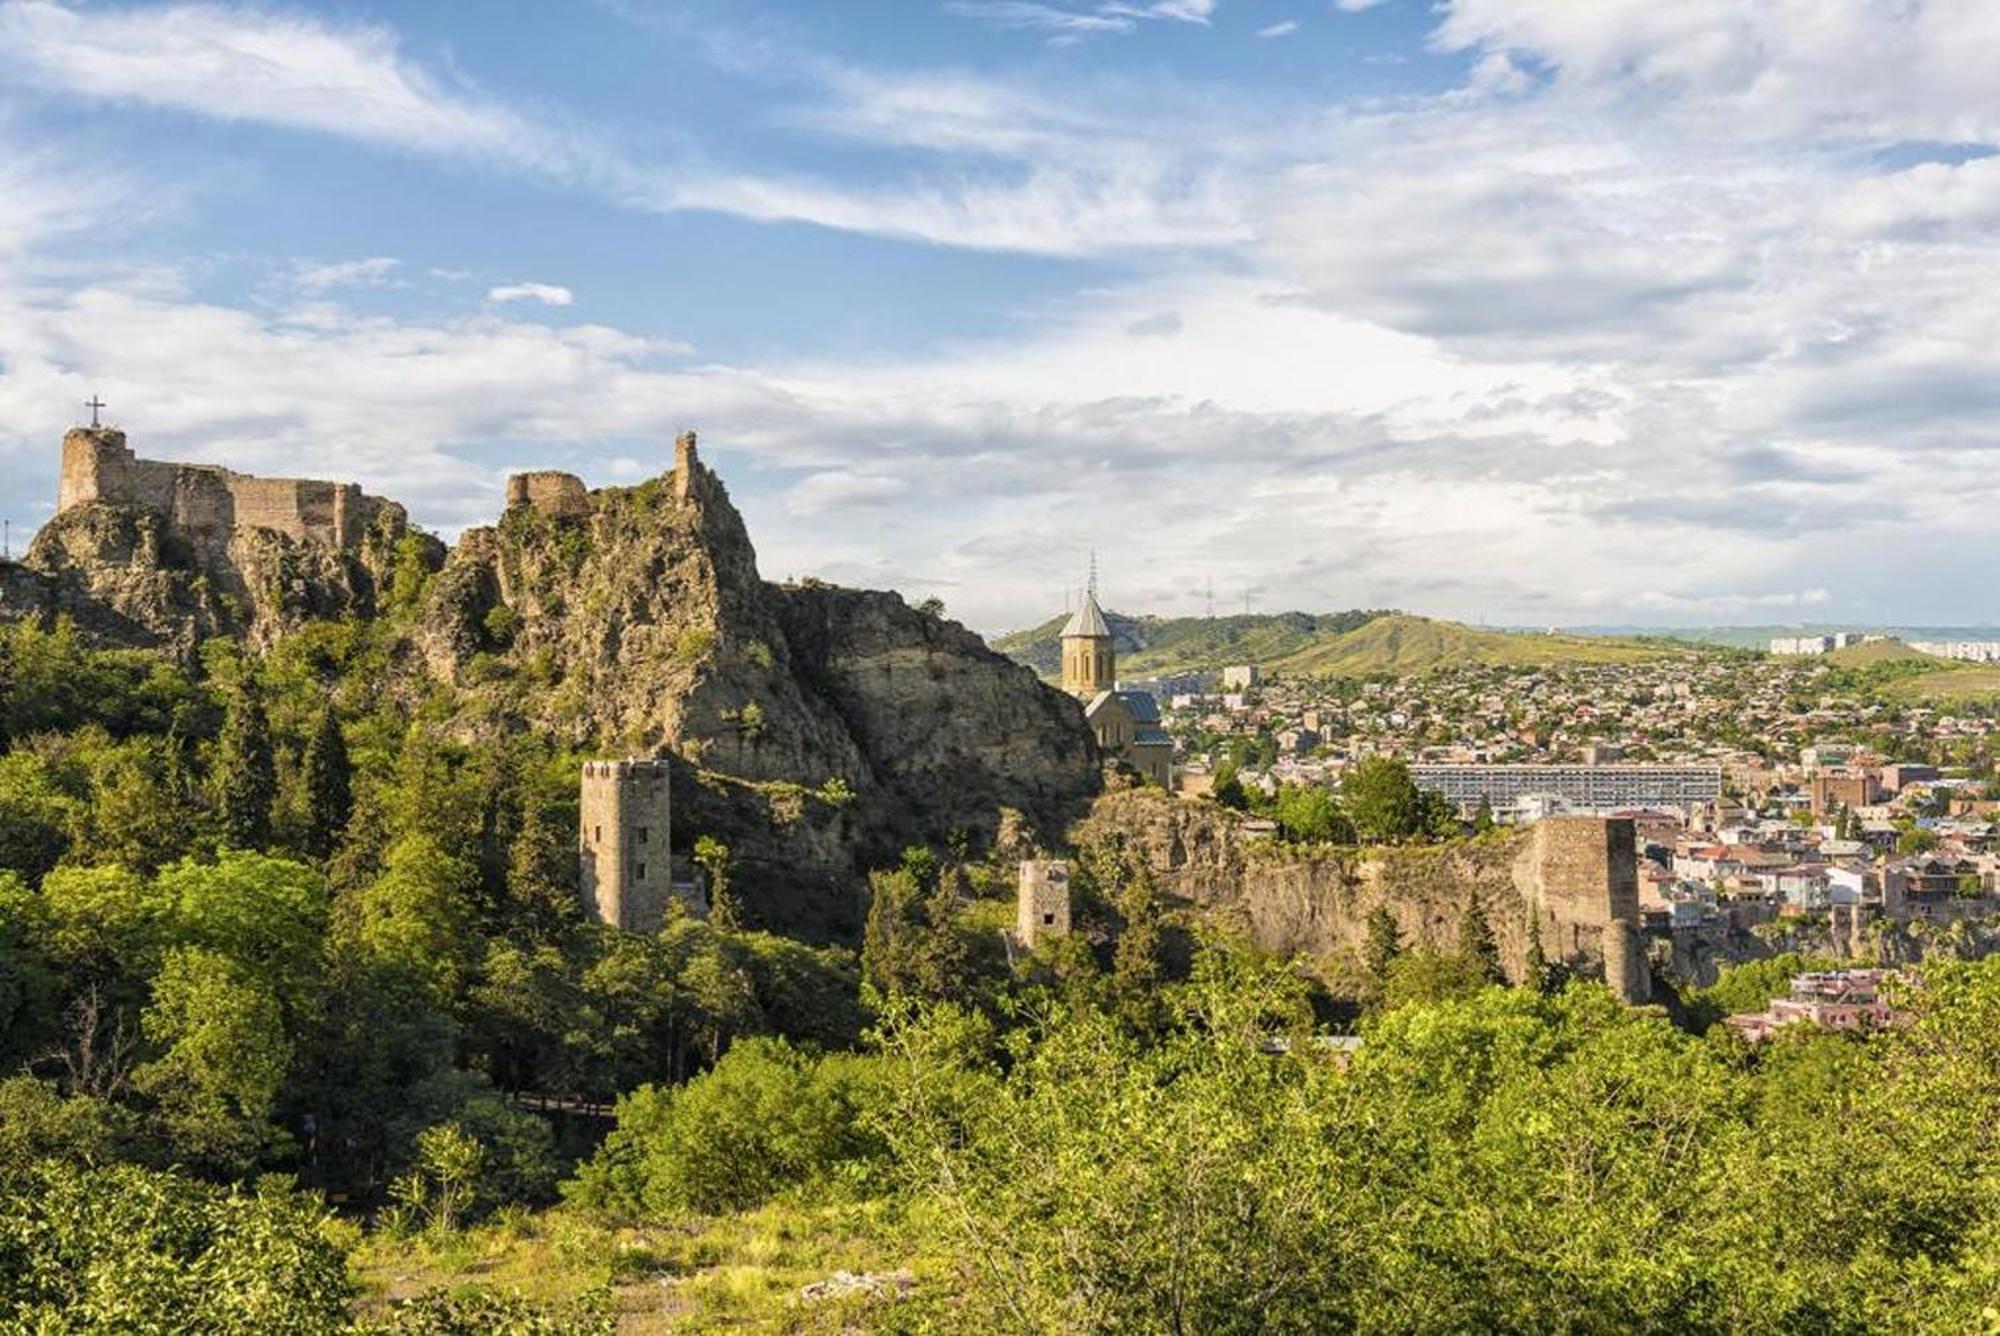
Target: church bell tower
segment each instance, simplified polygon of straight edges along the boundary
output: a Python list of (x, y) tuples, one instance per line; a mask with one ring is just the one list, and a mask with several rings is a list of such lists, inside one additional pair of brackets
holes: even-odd
[(1091, 579), (1081, 603), (1062, 630), (1061, 637), (1062, 670), (1061, 683), (1063, 690), (1087, 702), (1101, 692), (1112, 690), (1115, 682), (1115, 654), (1112, 633), (1096, 598), (1095, 560), (1093, 555)]

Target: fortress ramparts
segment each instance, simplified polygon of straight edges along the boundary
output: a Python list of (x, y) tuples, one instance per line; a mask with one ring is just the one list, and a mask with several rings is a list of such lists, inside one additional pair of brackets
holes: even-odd
[(57, 511), (95, 502), (146, 508), (158, 513), (199, 546), (224, 549), (237, 529), (264, 528), (303, 542), (316, 542), (341, 550), (354, 550), (377, 517), (394, 503), (364, 493), (356, 484), (314, 480), (258, 478), (213, 465), (161, 462), (138, 459), (127, 445), (125, 434), (118, 429), (78, 427), (64, 436)]

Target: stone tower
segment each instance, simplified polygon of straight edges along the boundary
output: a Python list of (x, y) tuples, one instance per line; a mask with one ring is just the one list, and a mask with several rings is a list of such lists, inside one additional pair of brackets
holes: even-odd
[(1024, 948), (1032, 949), (1042, 940), (1067, 936), (1071, 928), (1069, 865), (1065, 860), (1026, 860), (1019, 865), (1016, 938)]
[(581, 777), (579, 846), (581, 863), (579, 884), (585, 913), (609, 925), (638, 932), (656, 932), (664, 918), (666, 903), (675, 891), (670, 853), (671, 809), (668, 762), (658, 759), (585, 762)]
[(1112, 690), (1115, 680), (1115, 656), (1112, 633), (1092, 589), (1086, 591), (1082, 602), (1063, 629), (1061, 635), (1061, 686), (1064, 691), (1086, 701), (1103, 691)]
[(689, 430), (677, 437), (674, 476), (675, 500), (684, 502), (698, 495), (700, 463), (697, 451), (697, 436), (695, 431)]
[(1631, 819), (1578, 816), (1548, 817), (1534, 825), (1534, 838), (1515, 867), (1515, 881), (1540, 925), (1544, 915), (1552, 918), (1556, 957), (1579, 964), (1594, 955), (1601, 960), (1606, 984), (1625, 1001), (1640, 1005), (1651, 997), (1651, 978), (1639, 925), (1636, 829)]

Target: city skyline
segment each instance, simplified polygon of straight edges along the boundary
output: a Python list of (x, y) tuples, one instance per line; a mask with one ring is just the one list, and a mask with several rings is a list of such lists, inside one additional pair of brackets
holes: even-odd
[(613, 2), (568, 7), (408, 5), (90, 5), (11, 0), (0, 17), (0, 507), (17, 553), (53, 507), (57, 440), (100, 393), (140, 455), (361, 482), (445, 535), (496, 515), (508, 471), (550, 465), (611, 485), (663, 471), (677, 430), (693, 426), (758, 537), (764, 573), (902, 589), (987, 632), (1039, 624), (1099, 548), (1108, 606), (1174, 616), (1219, 609), (1390, 607), (1496, 625), (2000, 624), (1980, 564), (1952, 558), (1992, 541), (1996, 317), (1981, 299), (2000, 268), (2000, 119), (1982, 93), (2000, 29), (1977, 5), (1773, 7), (1339, 0), (789, 5)]

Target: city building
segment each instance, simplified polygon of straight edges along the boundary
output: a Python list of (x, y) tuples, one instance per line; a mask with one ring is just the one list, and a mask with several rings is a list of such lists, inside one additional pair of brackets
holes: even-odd
[(1525, 802), (1542, 810), (1607, 813), (1637, 807), (1672, 809), (1683, 813), (1720, 797), (1722, 782), (1720, 766), (1678, 766), (1641, 764), (1583, 765), (1533, 764), (1418, 765), (1411, 767), (1417, 787), (1440, 793), (1463, 811), (1474, 811), (1483, 799), (1498, 813), (1514, 814)]
[(1725, 1021), (1748, 1041), (1761, 1042), (1786, 1025), (1807, 1024), (1830, 1030), (1871, 1031), (1899, 1023), (1903, 1019), (1882, 999), (1882, 984), (1894, 973), (1874, 968), (1799, 974), (1793, 978), (1789, 996), (1772, 1000), (1764, 1013), (1730, 1015)]

